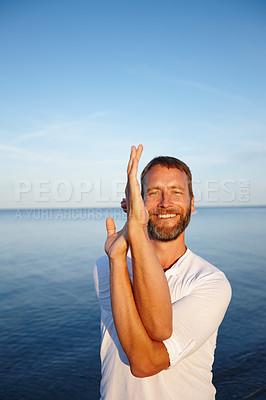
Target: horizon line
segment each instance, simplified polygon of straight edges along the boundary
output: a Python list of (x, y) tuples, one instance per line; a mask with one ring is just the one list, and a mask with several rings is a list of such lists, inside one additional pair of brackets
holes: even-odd
[[(117, 209), (123, 211), (121, 207), (118, 207), (113, 206), (109, 207), (50, 207), (46, 208), (42, 207), (36, 207), (14, 208), (0, 208), (0, 211), (18, 211), (37, 210), (49, 210), (53, 211), (64, 210), (100, 210)], [(238, 205), (203, 205), (197, 206), (196, 205), (195, 210), (205, 208), (265, 208), (266, 204), (262, 204), (244, 205), (236, 204)]]

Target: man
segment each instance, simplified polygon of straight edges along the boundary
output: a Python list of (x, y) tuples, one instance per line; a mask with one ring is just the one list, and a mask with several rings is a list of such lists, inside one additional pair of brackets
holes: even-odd
[(189, 223), (191, 212), (195, 211), (190, 169), (183, 162), (172, 157), (159, 157), (152, 160), (143, 171), (141, 178), (141, 191), (137, 178), (138, 163), (143, 149), (141, 144), (137, 149), (132, 146), (128, 169), (128, 181), (126, 191), (127, 220), (122, 230), (117, 232), (112, 218), (106, 218), (107, 238), (105, 245), (106, 256), (98, 259), (94, 272), (95, 285), (101, 307), (101, 358), (102, 366), (101, 399), (108, 400), (214, 400), (216, 390), (212, 384), (212, 367), (218, 327), (223, 318), (231, 298), (231, 288), (224, 274), (206, 261), (191, 252), (185, 245), (185, 230)]

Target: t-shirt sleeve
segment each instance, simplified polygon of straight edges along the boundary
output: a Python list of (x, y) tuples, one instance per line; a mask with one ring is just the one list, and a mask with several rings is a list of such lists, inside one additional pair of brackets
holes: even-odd
[(231, 286), (223, 273), (219, 271), (213, 273), (207, 274), (196, 280), (192, 286), (190, 293), (174, 303), (173, 304), (173, 332), (170, 338), (163, 342), (168, 352), (170, 361), (170, 368), (182, 359), (190, 355), (206, 342), (217, 330), (224, 316), (231, 298)]
[(109, 261), (107, 256), (103, 256), (97, 260), (93, 272), (94, 285), (102, 311), (111, 312), (110, 292), (109, 277)]

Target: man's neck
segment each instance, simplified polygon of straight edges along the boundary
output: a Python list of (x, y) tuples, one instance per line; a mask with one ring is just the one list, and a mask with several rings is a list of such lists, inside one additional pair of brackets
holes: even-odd
[(164, 242), (157, 240), (151, 239), (152, 244), (155, 250), (161, 264), (164, 270), (168, 269), (185, 253), (187, 248), (186, 248), (184, 240), (184, 232), (176, 239), (168, 242)]

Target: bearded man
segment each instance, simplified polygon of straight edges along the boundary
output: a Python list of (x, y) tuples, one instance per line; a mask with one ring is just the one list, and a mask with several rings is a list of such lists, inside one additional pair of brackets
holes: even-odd
[(101, 400), (214, 400), (216, 391), (212, 383), (212, 368), (218, 328), (223, 318), (231, 298), (231, 287), (224, 274), (215, 267), (190, 251), (185, 244), (185, 230), (189, 223), (191, 212), (194, 212), (194, 201), (191, 172), (187, 165), (174, 157), (157, 157), (146, 166), (141, 176), (141, 190), (137, 178), (138, 164), (143, 148), (141, 144), (137, 147), (132, 146), (127, 172), (128, 180), (126, 191), (126, 200), (121, 203), (127, 214), (127, 220), (122, 230), (117, 232), (112, 218), (106, 219), (107, 235), (105, 250), (107, 255), (97, 260), (94, 272), (95, 285), (101, 308), (101, 375)]

